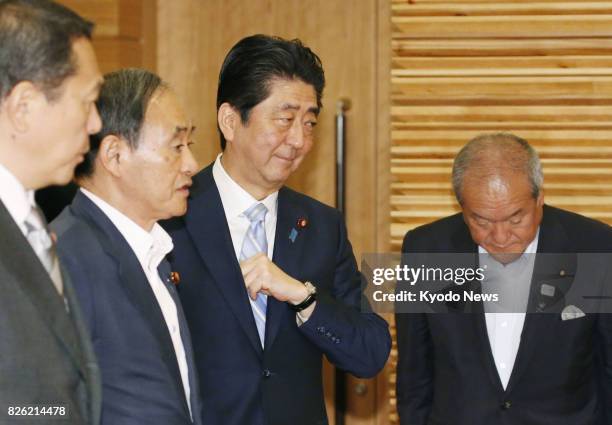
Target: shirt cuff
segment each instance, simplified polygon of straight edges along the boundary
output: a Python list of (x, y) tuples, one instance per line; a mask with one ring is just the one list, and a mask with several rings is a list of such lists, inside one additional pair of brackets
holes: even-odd
[(307, 318), (300, 314), (300, 312), (296, 312), (296, 322), (298, 326), (298, 327), (302, 325), (307, 322), (309, 318)]

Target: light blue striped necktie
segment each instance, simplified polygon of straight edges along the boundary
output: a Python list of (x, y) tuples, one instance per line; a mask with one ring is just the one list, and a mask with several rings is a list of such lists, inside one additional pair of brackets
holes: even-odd
[[(261, 252), (267, 255), (268, 247), (264, 223), (265, 216), (267, 212), (266, 206), (261, 203), (257, 203), (245, 211), (244, 214), (250, 221), (250, 226), (245, 236), (240, 254), (240, 261), (243, 261)], [(267, 296), (259, 292), (255, 301), (249, 298), (262, 347), (264, 346), (267, 302)]]

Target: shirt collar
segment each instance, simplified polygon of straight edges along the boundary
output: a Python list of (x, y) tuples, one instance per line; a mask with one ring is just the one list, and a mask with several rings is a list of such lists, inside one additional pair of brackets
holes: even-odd
[(277, 207), (278, 191), (273, 192), (261, 201), (257, 200), (236, 182), (234, 181), (224, 168), (221, 162), (221, 153), (217, 157), (213, 166), (213, 177), (219, 191), (223, 206), (227, 216), (233, 218), (243, 216), (243, 213), (254, 204), (260, 202), (264, 204), (268, 210), (268, 214), (272, 214), (276, 216)]
[(20, 181), (4, 166), (0, 163), (0, 186), (2, 189), (0, 192), (0, 199), (7, 209), (14, 221), (21, 227), (35, 204), (34, 195), (34, 190), (26, 190)]
[[(534, 254), (537, 252), (537, 248), (539, 240), (539, 235), (540, 227), (538, 227), (536, 234), (534, 238), (526, 248), (524, 252), (522, 253), (521, 258), (527, 257), (526, 256), (526, 254)], [(478, 245), (478, 250), (479, 254), (488, 254), (488, 252), (482, 246)]]
[(81, 192), (85, 195), (100, 208), (126, 240), (137, 257), (143, 267), (152, 267), (157, 268), (162, 259), (173, 249), (172, 239), (164, 229), (157, 223), (154, 224), (150, 232), (148, 232), (128, 217), (99, 197), (84, 188), (80, 188)]

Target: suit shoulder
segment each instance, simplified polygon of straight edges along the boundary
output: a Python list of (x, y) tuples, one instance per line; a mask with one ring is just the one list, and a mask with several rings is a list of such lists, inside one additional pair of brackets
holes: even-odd
[(416, 249), (423, 250), (437, 251), (441, 247), (446, 247), (450, 245), (450, 236), (462, 229), (466, 229), (462, 214), (458, 213), (415, 228), (407, 232), (404, 237), (403, 244), (403, 251), (408, 246)]
[(570, 240), (576, 245), (576, 249), (595, 249), (593, 250), (605, 249), (610, 250), (612, 245), (612, 227), (605, 223), (576, 213), (547, 205), (544, 213), (555, 217), (561, 224), (567, 233)]
[(63, 252), (69, 252), (71, 256), (77, 256), (81, 253), (85, 253), (88, 258), (92, 253), (93, 247), (97, 246), (102, 249), (95, 231), (87, 221), (73, 213), (68, 205), (57, 218), (50, 223), (51, 230), (57, 234), (57, 246), (60, 256)]
[(282, 190), (285, 197), (296, 204), (300, 205), (311, 214), (337, 219), (341, 217), (340, 211), (316, 199), (287, 187), (283, 187)]
[(63, 237), (68, 234), (81, 233), (81, 232), (85, 234), (89, 232), (89, 225), (81, 218), (74, 214), (70, 206), (67, 206), (49, 225), (52, 231), (55, 232), (58, 238)]
[(196, 173), (193, 177), (190, 197), (197, 197), (200, 193), (204, 192), (208, 189), (210, 185), (214, 184), (213, 172), (213, 168), (214, 162), (207, 166)]
[(608, 232), (612, 231), (612, 228), (607, 224), (580, 214), (554, 207), (550, 206), (546, 206), (547, 210), (552, 214), (567, 227), (576, 229), (581, 231), (594, 232)]

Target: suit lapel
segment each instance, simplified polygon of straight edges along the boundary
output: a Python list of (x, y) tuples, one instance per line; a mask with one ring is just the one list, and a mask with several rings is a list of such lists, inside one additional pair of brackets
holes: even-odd
[[(300, 259), (304, 248), (305, 238), (304, 232), (308, 231), (308, 227), (298, 231), (297, 220), (303, 218), (309, 221), (309, 217), (298, 205), (289, 190), (283, 187), (279, 190), (277, 220), (273, 258), (273, 262), (288, 275), (296, 277), (298, 273)], [(296, 314), (288, 308), (288, 305), (269, 296), (268, 301), (266, 329), (265, 348), (271, 347), (286, 314)], [(309, 224), (316, 226), (316, 222)]]
[[(479, 352), (481, 356), (481, 364), (483, 364), (492, 383), (499, 391), (503, 391), (503, 387), (495, 363), (489, 338), (483, 304), (482, 302), (473, 302), (469, 304), (471, 310), (463, 314), (469, 314), (471, 319), (473, 329), (477, 336), (480, 346)], [(473, 242), (467, 226), (463, 222), (461, 226), (451, 237), (454, 247), (453, 252), (466, 253), (473, 253), (474, 257), (474, 263), (469, 267), (478, 267), (479, 263), (478, 256), (478, 246)], [(472, 285), (469, 289), (475, 292), (481, 292), (480, 285)]]
[[(547, 280), (555, 289), (566, 293), (573, 280), (576, 264), (576, 255), (563, 254), (559, 256), (536, 256), (530, 292), (530, 298), (526, 316), (518, 352), (513, 370), (506, 391), (511, 391), (525, 371), (542, 335), (549, 331), (559, 320), (557, 314), (546, 312), (546, 308), (542, 309), (543, 312), (534, 313), (538, 307), (537, 298), (540, 291), (542, 277), (554, 274), (554, 270), (569, 267), (572, 278), (559, 280)], [(566, 234), (562, 226), (551, 213), (548, 207), (544, 206), (544, 214), (538, 239), (538, 254), (545, 253), (561, 253), (568, 252), (569, 242)], [(557, 304), (547, 307), (556, 308)]]
[(203, 262), (213, 277), (213, 282), (223, 296), (258, 355), (262, 356), (262, 349), (248, 296), (233, 246), (229, 229), (220, 196), (212, 175), (212, 165), (201, 172), (190, 202), (188, 213), (185, 218), (186, 227), (196, 247)]
[(45, 323), (50, 327), (53, 333), (69, 354), (83, 377), (87, 377), (87, 371), (75, 325), (70, 315), (67, 311), (63, 298), (59, 295), (46, 271), (21, 231), (10, 215), (1, 201), (0, 204), (0, 251), (0, 255), (6, 268), (14, 277), (19, 289), (28, 296)]
[[(189, 330), (179, 297), (175, 285), (171, 280), (171, 269), (170, 264), (165, 257), (158, 267), (158, 273), (162, 281), (167, 288), (176, 308), (180, 332), (180, 337), (183, 344), (185, 359), (188, 369), (188, 379), (190, 390), (190, 402), (192, 410), (192, 414), (195, 420), (199, 415), (200, 410), (199, 403), (199, 388), (197, 380), (195, 377), (196, 369)], [(187, 412), (189, 408), (186, 398), (183, 398), (185, 402), (184, 407)]]
[(117, 264), (121, 281), (121, 285), (125, 290), (130, 302), (139, 310), (152, 333), (158, 341), (163, 357), (175, 379), (175, 383), (179, 386), (180, 393), (184, 392), (175, 352), (169, 332), (159, 304), (152, 290), (144, 272), (136, 256), (125, 239), (106, 215), (90, 200), (80, 192), (78, 192), (71, 206), (73, 213), (89, 222), (98, 233), (98, 238), (104, 249), (114, 260)]
[(484, 310), (482, 302), (474, 304), (475, 311), (471, 315), (474, 325), (475, 330), (476, 330), (481, 347), (480, 351), (482, 359), (482, 363), (485, 367), (488, 375), (491, 381), (498, 391), (504, 392), (503, 387), (495, 362), (488, 334)]

